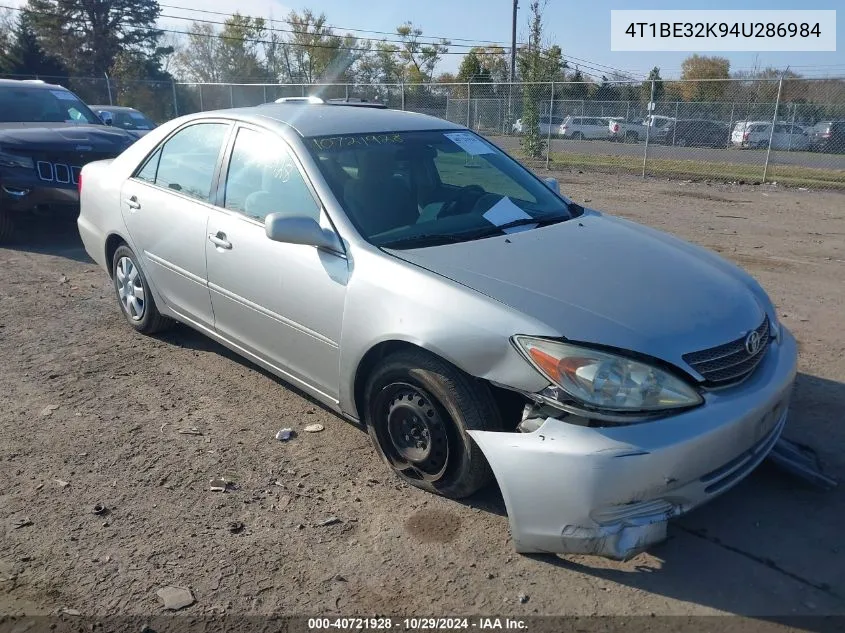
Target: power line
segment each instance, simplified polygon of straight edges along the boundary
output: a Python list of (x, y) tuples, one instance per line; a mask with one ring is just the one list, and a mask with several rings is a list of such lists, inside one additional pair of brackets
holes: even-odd
[[(505, 43), (500, 41), (477, 39), (450, 37), (446, 36), (428, 35), (424, 37), (439, 40), (445, 39), (450, 41), (469, 42), (480, 44), (492, 44), (505, 47)], [(341, 31), (368, 33), (380, 35), (385, 35), (396, 36), (397, 32), (388, 32), (376, 30), (343, 27), (326, 24), (323, 28)], [(197, 9), (195, 9), (176, 5), (160, 4), (159, 6), (166, 8), (220, 16), (230, 17), (234, 14), (227, 12)], [(280, 20), (274, 19), (260, 18), (270, 22), (289, 22), (284, 19)], [(255, 19), (258, 16), (250, 16), (238, 13), (243, 17)], [(296, 33), (308, 33), (304, 31), (288, 31)], [(178, 19), (187, 19), (179, 17)]]

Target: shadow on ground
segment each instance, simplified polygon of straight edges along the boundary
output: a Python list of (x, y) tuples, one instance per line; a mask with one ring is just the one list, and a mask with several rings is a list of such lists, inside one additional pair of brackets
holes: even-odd
[(76, 217), (71, 217), (66, 214), (57, 216), (43, 215), (21, 215), (17, 220), (14, 237), (11, 243), (2, 245), (8, 250), (45, 254), (61, 257), (82, 263), (94, 263), (86, 253), (80, 237), (76, 223)]

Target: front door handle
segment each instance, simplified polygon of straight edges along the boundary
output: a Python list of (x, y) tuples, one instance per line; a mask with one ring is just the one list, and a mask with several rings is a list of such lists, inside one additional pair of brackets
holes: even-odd
[(137, 210), (141, 208), (140, 202), (138, 200), (136, 196), (132, 196), (126, 200), (126, 203), (129, 208), (133, 210)]
[(227, 240), (224, 232), (220, 231), (215, 234), (211, 233), (208, 234), (208, 238), (216, 247), (228, 250), (232, 249), (232, 243)]

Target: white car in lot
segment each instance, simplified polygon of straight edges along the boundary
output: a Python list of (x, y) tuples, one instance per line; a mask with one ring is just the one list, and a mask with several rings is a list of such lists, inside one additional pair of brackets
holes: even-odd
[(810, 141), (809, 135), (798, 125), (787, 123), (776, 123), (772, 131), (772, 122), (758, 121), (744, 122), (736, 122), (731, 135), (731, 144), (737, 147), (748, 148), (768, 148), (770, 137), (773, 150), (802, 151), (809, 149)]
[[(539, 133), (543, 136), (551, 135), (552, 136), (558, 136), (562, 135), (561, 129), (564, 118), (560, 116), (541, 116), (539, 126)], [(525, 126), (522, 119), (517, 119), (512, 127), (513, 133), (522, 135), (525, 131)]]
[(569, 115), (563, 121), (560, 130), (560, 135), (566, 138), (575, 140), (596, 139), (607, 139), (609, 135), (608, 120), (602, 117), (574, 116)]

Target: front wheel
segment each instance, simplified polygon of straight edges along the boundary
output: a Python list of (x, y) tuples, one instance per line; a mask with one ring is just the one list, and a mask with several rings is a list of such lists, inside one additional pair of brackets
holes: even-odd
[(14, 234), (14, 221), (12, 215), (0, 209), (0, 245), (11, 241)]
[(167, 328), (173, 322), (159, 313), (149, 287), (142, 271), (138, 264), (136, 255), (128, 246), (124, 245), (117, 248), (112, 261), (112, 276), (117, 297), (123, 313), (129, 325), (139, 332), (146, 334), (152, 334)]
[(451, 498), (460, 498), (468, 496), (490, 483), (492, 472), (481, 451), (467, 434), (468, 430), (501, 430), (501, 418), (488, 386), (441, 359), (422, 350), (408, 350), (389, 355), (367, 380), (364, 405), (367, 429), (374, 446), (382, 458), (405, 482), (428, 491)]

